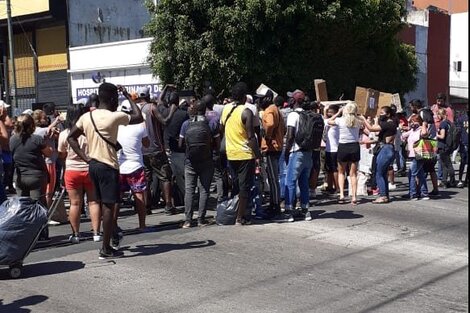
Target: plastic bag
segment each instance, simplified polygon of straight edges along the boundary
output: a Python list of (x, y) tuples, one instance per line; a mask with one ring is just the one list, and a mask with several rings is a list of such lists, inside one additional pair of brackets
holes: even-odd
[(239, 200), (238, 196), (235, 196), (235, 197), (222, 202), (217, 205), (217, 209), (216, 222), (219, 225), (234, 225), (236, 221)]
[(29, 198), (23, 197), (13, 197), (3, 203), (0, 207), (0, 265), (9, 265), (22, 260), (41, 229), (46, 225), (48, 219), (47, 214), (47, 209), (37, 202)]

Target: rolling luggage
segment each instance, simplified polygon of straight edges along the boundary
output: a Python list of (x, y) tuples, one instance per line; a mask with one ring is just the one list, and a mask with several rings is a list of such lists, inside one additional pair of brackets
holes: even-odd
[(36, 244), (41, 233), (46, 227), (57, 206), (52, 205), (49, 211), (37, 201), (27, 197), (14, 197), (5, 201), (0, 207), (0, 267), (4, 266), (9, 268), (9, 273), (11, 278), (17, 278), (21, 276), (23, 263), (24, 260), (29, 254)]

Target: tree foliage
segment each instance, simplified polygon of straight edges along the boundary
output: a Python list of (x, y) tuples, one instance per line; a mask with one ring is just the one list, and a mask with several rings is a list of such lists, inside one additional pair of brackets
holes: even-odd
[(369, 87), (384, 91), (405, 93), (415, 88), (417, 65), (413, 47), (399, 43), (397, 35), (404, 25), (402, 19), (405, 13), (405, 0), (160, 0), (156, 6), (150, 1), (146, 1), (152, 17), (146, 28), (146, 33), (153, 38), (149, 60), (154, 73), (165, 83), (175, 83), (185, 88), (201, 88), (205, 80), (209, 80), (217, 90), (229, 90), (234, 81), (243, 80), (254, 88), (262, 82), (280, 93), (297, 88), (311, 89), (314, 78), (323, 78), (327, 80), (329, 95), (333, 98), (343, 93), (352, 99), (356, 85)]

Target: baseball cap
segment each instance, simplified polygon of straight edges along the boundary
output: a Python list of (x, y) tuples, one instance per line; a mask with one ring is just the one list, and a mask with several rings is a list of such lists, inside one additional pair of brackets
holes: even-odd
[(8, 104), (2, 100), (0, 100), (0, 107), (9, 108), (11, 105)]
[(137, 90), (137, 96), (140, 98), (145, 98), (150, 96), (150, 88), (147, 86), (143, 87), (139, 87)]
[(22, 114), (26, 114), (31, 115), (33, 114), (33, 110), (31, 109), (27, 109), (23, 111)]
[(293, 97), (294, 94), (300, 92), (304, 93), (299, 89), (295, 89), (297, 90), (287, 92), (287, 95), (289, 98)]
[(118, 112), (119, 111), (127, 113), (130, 113), (132, 110), (131, 106), (128, 100), (124, 100), (118, 108)]
[(293, 99), (297, 101), (302, 99), (303, 101), (305, 98), (305, 94), (304, 92), (300, 90), (297, 90), (293, 92), (292, 97)]

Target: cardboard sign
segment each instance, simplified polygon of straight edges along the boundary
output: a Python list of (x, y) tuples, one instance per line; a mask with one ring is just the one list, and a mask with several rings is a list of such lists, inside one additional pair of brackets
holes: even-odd
[(273, 93), (273, 99), (277, 97), (278, 95), (273, 89), (263, 84), (262, 84), (257, 88), (256, 93), (256, 94), (263, 95), (265, 95), (268, 90), (271, 90)]
[(385, 106), (389, 106), (394, 105), (397, 107), (397, 112), (402, 112), (403, 108), (402, 109), (401, 101), (400, 97), (398, 93), (394, 94), (380, 92), (379, 99), (379, 103), (378, 107), (379, 109)]
[(354, 100), (358, 107), (358, 113), (365, 116), (376, 116), (378, 108), (379, 100), (379, 91), (374, 90), (369, 88), (360, 87), (356, 87), (355, 99)]
[(315, 91), (316, 95), (316, 100), (319, 101), (328, 101), (328, 96), (327, 92), (326, 81), (322, 79), (315, 79), (314, 82)]

